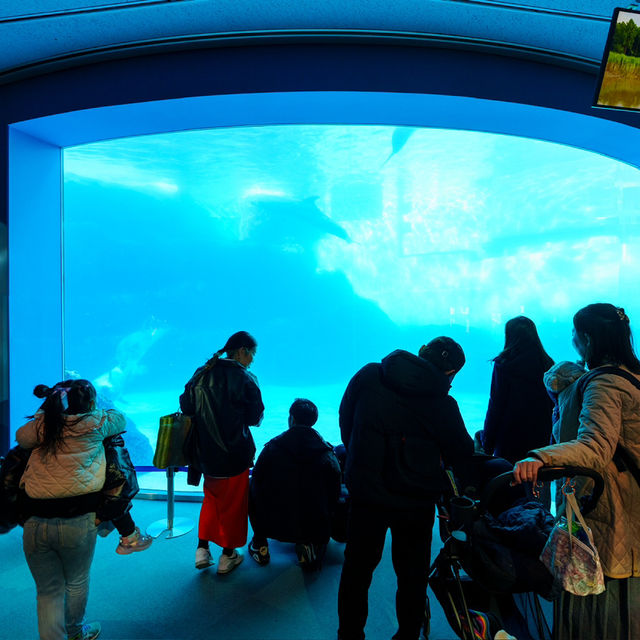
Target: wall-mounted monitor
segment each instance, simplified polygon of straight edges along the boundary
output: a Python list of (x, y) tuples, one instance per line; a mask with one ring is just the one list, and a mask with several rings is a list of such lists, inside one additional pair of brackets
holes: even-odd
[(608, 108), (640, 111), (640, 11), (617, 8), (614, 12), (603, 57), (594, 100), (594, 106)]

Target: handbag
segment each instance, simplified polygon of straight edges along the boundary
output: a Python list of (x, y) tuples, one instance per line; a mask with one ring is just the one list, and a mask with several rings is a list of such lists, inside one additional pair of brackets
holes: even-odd
[(192, 421), (190, 417), (178, 412), (161, 417), (159, 427), (155, 452), (153, 460), (153, 465), (159, 469), (165, 469), (171, 467), (184, 467), (187, 463), (184, 451), (186, 442), (192, 427)]
[[(593, 536), (580, 511), (573, 489), (563, 488), (566, 505), (566, 518), (562, 516), (554, 526), (539, 559), (546, 566), (562, 589), (577, 596), (596, 595), (605, 591), (604, 577), (597, 549), (594, 543)], [(573, 518), (575, 514), (577, 523)]]

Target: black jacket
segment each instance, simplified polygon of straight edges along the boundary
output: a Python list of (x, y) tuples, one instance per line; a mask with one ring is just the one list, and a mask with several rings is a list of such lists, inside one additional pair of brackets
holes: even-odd
[(487, 453), (504, 458), (513, 463), (527, 457), (528, 451), (548, 445), (551, 437), (553, 404), (543, 384), (543, 375), (550, 366), (542, 360), (537, 352), (527, 350), (509, 358), (502, 358), (495, 361), (493, 370), (490, 397), (482, 438), (483, 448)]
[(113, 520), (121, 517), (131, 509), (131, 501), (139, 491), (139, 487), (136, 472), (123, 438), (120, 434), (105, 439), (103, 443), (105, 451), (106, 463), (105, 481), (96, 512), (96, 517), (103, 521)]
[(473, 453), (473, 442), (466, 430), (456, 402), (448, 394), (450, 386), (448, 378), (428, 361), (402, 350), (396, 350), (379, 363), (369, 363), (350, 380), (339, 409), (341, 436), (347, 450), (346, 483), (353, 500), (392, 509), (413, 510), (432, 504), (444, 490), (441, 461), (455, 469), (467, 465)]
[(312, 427), (294, 426), (268, 442), (260, 454), (252, 473), (249, 511), (252, 528), (257, 535), (285, 542), (292, 542), (324, 544), (329, 540), (331, 529), (331, 518), (339, 497), (341, 488), (341, 469), (332, 447)]
[(235, 360), (221, 358), (211, 365), (206, 365), (198, 369), (186, 385), (184, 393), (180, 397), (180, 407), (183, 413), (193, 417), (193, 427), (184, 449), (190, 464), (206, 475), (214, 477), (231, 477), (240, 474), (252, 465), (255, 452), (255, 443), (248, 427), (260, 424), (263, 415), (264, 407), (256, 378)]

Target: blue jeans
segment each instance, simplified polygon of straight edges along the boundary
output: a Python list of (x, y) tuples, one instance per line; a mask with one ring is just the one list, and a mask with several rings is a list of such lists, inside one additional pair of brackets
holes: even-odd
[(41, 640), (63, 640), (81, 632), (88, 597), (90, 568), (94, 555), (96, 539), (95, 512), (72, 518), (49, 518), (31, 517), (24, 523), (23, 548), (28, 565), (36, 583), (39, 636)]

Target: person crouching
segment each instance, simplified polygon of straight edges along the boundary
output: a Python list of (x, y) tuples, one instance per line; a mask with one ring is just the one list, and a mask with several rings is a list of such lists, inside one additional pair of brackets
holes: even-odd
[(341, 473), (339, 463), (330, 444), (325, 441), (313, 427), (318, 417), (318, 409), (314, 403), (306, 399), (296, 399), (290, 407), (288, 423), (288, 430), (269, 441), (259, 456), (253, 470), (250, 488), (249, 511), (250, 520), (254, 535), (249, 547), (250, 556), (260, 565), (267, 565), (270, 560), (268, 537), (283, 542), (295, 543), (299, 566), (307, 570), (319, 568), (330, 536), (332, 516), (340, 495), (341, 483)]

